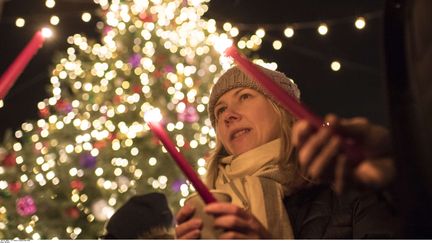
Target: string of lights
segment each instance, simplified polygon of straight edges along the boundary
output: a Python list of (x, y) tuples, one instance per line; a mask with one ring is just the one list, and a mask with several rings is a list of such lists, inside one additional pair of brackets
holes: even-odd
[[(316, 29), (318, 35), (324, 36), (328, 34), (331, 28), (341, 24), (352, 23), (354, 28), (361, 32), (366, 27), (366, 23), (382, 17), (382, 11), (376, 11), (354, 16), (348, 16), (340, 18), (325, 19), (310, 21), (299, 21), (290, 23), (268, 24), (254, 24), (235, 22), (237, 23), (226, 22), (221, 25), (222, 29), (232, 38), (237, 40), (237, 46), (241, 49), (247, 49), (253, 52), (259, 50), (263, 42), (270, 42), (272, 47), (275, 51), (279, 51), (286, 45), (291, 45), (291, 49), (296, 47), (287, 42), (302, 30)], [(81, 11), (79, 12), (69, 12), (61, 13), (62, 17), (67, 19), (81, 15), (82, 22), (90, 22), (96, 13), (89, 11)], [(34, 15), (30, 16), (21, 16), (14, 18), (10, 18), (4, 21), (7, 22), (14, 21), (16, 26), (20, 28), (24, 27), (27, 18), (34, 18)], [(331, 70), (335, 71), (339, 71), (342, 65), (341, 60), (329, 57), (322, 61), (329, 62)], [(353, 67), (362, 70), (367, 70), (372, 71), (373, 69), (362, 64), (348, 61), (344, 61), (344, 66), (349, 67)], [(49, 19), (50, 24), (54, 26), (58, 25), (60, 21), (59, 13), (56, 15), (52, 15)], [(56, 0), (46, 0), (45, 3), (46, 8), (53, 9), (56, 5)], [(319, 58), (323, 56), (315, 51), (315, 55), (308, 55), (311, 57)], [(94, 0), (95, 3), (107, 4), (107, 2), (102, 0)], [(270, 35), (267, 33), (274, 33)], [(310, 50), (309, 53), (314, 51)]]

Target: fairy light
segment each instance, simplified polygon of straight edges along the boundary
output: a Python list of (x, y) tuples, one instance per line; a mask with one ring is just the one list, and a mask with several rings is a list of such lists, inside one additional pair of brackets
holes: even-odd
[(60, 18), (58, 16), (54, 15), (55, 16), (51, 16), (50, 21), (51, 24), (54, 25), (58, 25), (60, 21)]
[(272, 44), (274, 49), (276, 50), (280, 50), (282, 47), (282, 42), (279, 40), (274, 40)]
[(266, 33), (264, 29), (263, 28), (259, 28), (258, 30), (257, 28), (256, 34), (259, 38), (263, 38), (264, 37)]
[(286, 27), (288, 28), (285, 28), (284, 33), (284, 35), (288, 38), (290, 38), (294, 36), (294, 29), (290, 27)]
[(228, 32), (231, 30), (232, 26), (232, 24), (228, 22), (227, 22), (223, 24), (223, 29)]
[(326, 35), (328, 32), (328, 28), (326, 24), (320, 24), (318, 28), (318, 33), (321, 35)]
[(20, 17), (16, 19), (15, 24), (16, 26), (20, 28), (25, 26), (25, 19), (24, 19)]
[(56, 4), (55, 0), (46, 0), (45, 2), (45, 6), (48, 8), (54, 8), (55, 4)]
[(334, 71), (339, 71), (341, 69), (341, 65), (340, 62), (337, 61), (333, 61), (331, 64), (331, 69)]
[(92, 17), (90, 13), (86, 12), (84, 12), (81, 16), (82, 21), (87, 22), (89, 22), (90, 21)]
[(233, 37), (235, 37), (239, 35), (239, 29), (236, 27), (232, 27), (229, 31), (230, 35)]
[(355, 22), (355, 27), (360, 30), (364, 28), (366, 25), (365, 19), (362, 17), (358, 17)]

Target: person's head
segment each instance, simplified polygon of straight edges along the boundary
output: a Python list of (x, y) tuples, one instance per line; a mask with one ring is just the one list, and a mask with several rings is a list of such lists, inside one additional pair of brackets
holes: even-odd
[(149, 194), (134, 196), (127, 201), (124, 205), (119, 208), (109, 220), (106, 226), (106, 234), (101, 238), (106, 239), (174, 239), (174, 226), (173, 217), (168, 205), (165, 195), (160, 193), (149, 193)]
[[(280, 106), (271, 94), (267, 93), (259, 84), (252, 80), (237, 67), (233, 67), (224, 73), (218, 80), (214, 86), (211, 93), (208, 109), (209, 115), (212, 125), (216, 132), (216, 147), (209, 161), (208, 176), (208, 184), (213, 185), (215, 175), (211, 175), (216, 168), (217, 162), (221, 157), (229, 155), (238, 155), (248, 151), (271, 141), (277, 138), (281, 138), (281, 142), (282, 148), (279, 160), (287, 162), (290, 158), (292, 147), (289, 142), (291, 130), (294, 120), (295, 119)], [(295, 84), (281, 72), (271, 70), (260, 67), (263, 71), (284, 89), (299, 100), (299, 90)]]

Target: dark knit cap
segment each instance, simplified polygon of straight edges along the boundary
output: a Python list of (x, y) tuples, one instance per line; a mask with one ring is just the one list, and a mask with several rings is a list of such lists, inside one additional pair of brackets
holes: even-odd
[[(213, 127), (215, 127), (215, 121), (214, 108), (217, 102), (222, 95), (231, 90), (237, 88), (244, 87), (253, 89), (258, 91), (263, 94), (269, 98), (274, 102), (280, 106), (280, 105), (273, 96), (266, 91), (260, 84), (255, 81), (251, 80), (248, 75), (244, 73), (236, 66), (235, 66), (225, 72), (218, 80), (212, 89), (208, 106), (208, 111), (211, 122)], [(261, 66), (255, 65), (258, 67), (267, 75), (278, 84), (281, 88), (285, 90), (294, 97), (299, 100), (300, 98), (300, 91), (295, 83), (283, 73), (265, 68)]]
[(134, 196), (127, 201), (123, 206), (118, 209), (110, 219), (106, 227), (107, 235), (105, 238), (124, 239), (139, 239), (140, 235), (156, 227), (166, 227), (168, 228), (173, 226), (173, 217), (168, 205), (167, 200), (164, 194), (154, 192), (144, 195)]

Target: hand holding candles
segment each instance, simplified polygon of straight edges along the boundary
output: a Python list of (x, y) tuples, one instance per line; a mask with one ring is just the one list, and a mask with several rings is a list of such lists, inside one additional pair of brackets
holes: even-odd
[(195, 188), (198, 193), (206, 204), (208, 204), (212, 202), (216, 202), (216, 200), (205, 185), (200, 179), (196, 173), (181, 153), (177, 151), (177, 149), (160, 123), (159, 123), (162, 118), (159, 109), (154, 109), (146, 112), (144, 116), (145, 116), (145, 120), (154, 134), (156, 135), (163, 144), (167, 151), (168, 151), (179, 167)]
[(43, 45), (45, 38), (51, 37), (52, 33), (50, 29), (44, 28), (43, 30), (37, 31), (31, 40), (16, 58), (13, 62), (3, 74), (0, 78), (0, 100), (4, 99), (8, 92), (31, 59), (35, 54), (39, 48)]

